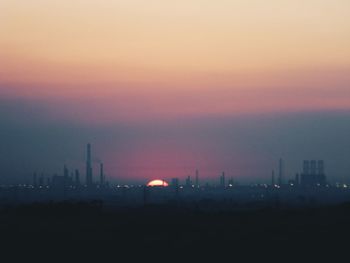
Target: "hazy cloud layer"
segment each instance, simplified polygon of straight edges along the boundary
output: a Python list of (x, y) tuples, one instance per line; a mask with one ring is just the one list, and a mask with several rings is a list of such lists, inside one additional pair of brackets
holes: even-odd
[(117, 181), (128, 180), (142, 182), (155, 177), (170, 178), (174, 176), (184, 177), (199, 167), (202, 177), (214, 179), (224, 169), (227, 174), (245, 182), (258, 178), (262, 181), (269, 180), (271, 170), (276, 167), (278, 158), (283, 157), (286, 161), (286, 171), (289, 178), (299, 171), (303, 159), (325, 159), (327, 172), (331, 180), (350, 179), (350, 112), (343, 111), (249, 115), (236, 117), (179, 118), (171, 121), (159, 120), (126, 124), (90, 124), (72, 120), (58, 120), (52, 117), (53, 106), (48, 104), (2, 99), (0, 105), (0, 148), (1, 182), (11, 182), (30, 181), (34, 171), (48, 175), (61, 172), (64, 163), (72, 169), (79, 168), (84, 175), (85, 144), (90, 141), (93, 145), (94, 161), (104, 160), (107, 173)]

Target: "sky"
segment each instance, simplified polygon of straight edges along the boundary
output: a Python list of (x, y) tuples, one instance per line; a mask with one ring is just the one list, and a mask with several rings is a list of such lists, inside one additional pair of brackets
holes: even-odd
[(268, 180), (280, 157), (285, 158), (287, 178), (300, 171), (302, 159), (324, 159), (329, 177), (333, 180), (350, 180), (350, 16), (350, 2), (346, 0), (266, 0), (219, 0), (215, 1), (203, 0), (98, 0), (55, 1), (35, 0), (28, 1), (0, 0), (0, 145), (1, 182), (30, 180), (33, 171), (46, 174), (61, 173), (64, 162), (72, 169), (76, 167), (83, 171), (85, 144), (91, 141), (96, 164), (103, 160), (108, 175), (116, 181), (145, 181), (158, 178), (184, 177), (198, 168), (203, 178), (215, 180), (222, 171), (241, 181)]

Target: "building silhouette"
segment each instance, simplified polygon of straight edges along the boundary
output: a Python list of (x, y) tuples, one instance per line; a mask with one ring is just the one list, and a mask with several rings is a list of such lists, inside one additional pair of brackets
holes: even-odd
[(228, 186), (230, 187), (234, 186), (234, 179), (231, 177), (228, 181)]
[(69, 176), (69, 171), (67, 167), (66, 166), (65, 164), (63, 170), (64, 179), (67, 180), (68, 180)]
[(42, 174), (39, 178), (39, 187), (43, 187), (44, 185), (44, 175)]
[(324, 163), (323, 159), (318, 161), (314, 160), (308, 161), (310, 160), (304, 160), (303, 163), (303, 171), (300, 177), (300, 185), (303, 186), (308, 187), (321, 186), (325, 186), (326, 184), (326, 177), (324, 169)]
[(295, 178), (295, 185), (297, 185), (297, 187), (300, 183), (300, 177), (299, 173), (296, 173)]

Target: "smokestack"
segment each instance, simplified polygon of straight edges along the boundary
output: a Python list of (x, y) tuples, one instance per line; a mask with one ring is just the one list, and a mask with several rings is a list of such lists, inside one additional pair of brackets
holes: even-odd
[(191, 177), (189, 175), (186, 180), (186, 187), (191, 187), (192, 183), (191, 181)]
[(75, 183), (78, 188), (80, 185), (80, 176), (79, 171), (77, 168), (75, 171)]
[(103, 163), (100, 163), (100, 186), (103, 186), (104, 184), (104, 174)]
[(195, 178), (195, 185), (198, 189), (199, 187), (199, 172), (197, 168)]
[(87, 186), (91, 186), (92, 184), (92, 171), (91, 154), (91, 145), (89, 144), (87, 144), (87, 152), (86, 169), (86, 182)]

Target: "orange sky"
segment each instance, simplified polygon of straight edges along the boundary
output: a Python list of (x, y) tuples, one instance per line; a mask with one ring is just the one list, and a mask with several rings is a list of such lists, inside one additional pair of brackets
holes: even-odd
[(346, 0), (266, 1), (195, 0), (177, 1), (112, 0), (56, 1), (34, 0), (30, 1), (2, 0), (0, 4), (0, 96), (42, 100), (76, 100), (77, 116), (84, 115), (88, 109), (84, 109), (85, 101), (94, 100), (96, 116), (104, 116), (104, 120), (113, 121), (114, 116), (127, 118), (216, 114), (225, 115), (241, 113), (330, 109), (348, 109), (350, 104), (350, 2)]

